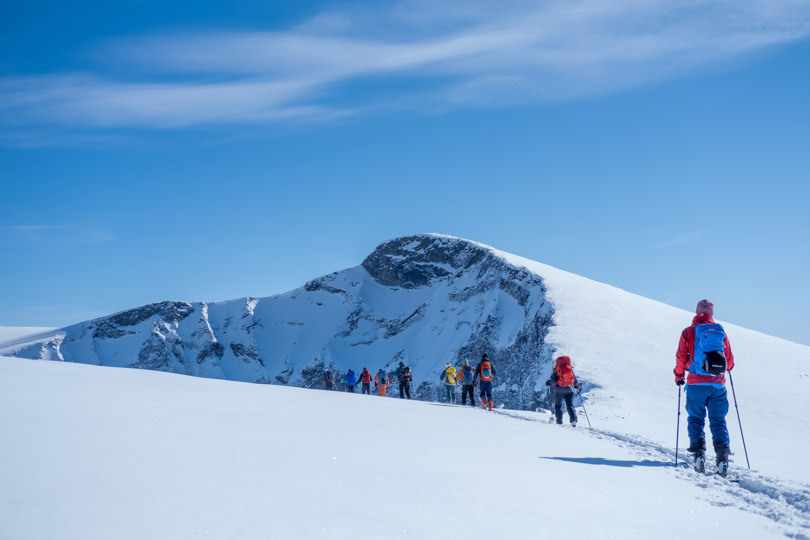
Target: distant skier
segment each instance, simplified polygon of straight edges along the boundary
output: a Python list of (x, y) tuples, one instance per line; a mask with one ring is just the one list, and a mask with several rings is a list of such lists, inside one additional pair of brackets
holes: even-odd
[(474, 375), (474, 371), (469, 362), (465, 360), (457, 372), (456, 381), (461, 383), (461, 404), (466, 406), (467, 397), (469, 396), (470, 405), (475, 408), (474, 389), (475, 384)]
[(550, 378), (545, 384), (550, 387), (550, 392), (553, 387), (554, 403), (554, 411), (556, 420), (556, 424), (562, 424), (562, 403), (565, 399), (571, 425), (575, 427), (577, 423), (577, 415), (573, 403), (574, 389), (579, 390), (580, 384), (575, 376), (569, 356), (560, 356), (555, 361), (555, 366)]
[(713, 303), (705, 299), (697, 303), (696, 314), (691, 325), (682, 331), (676, 355), (675, 381), (678, 386), (686, 384), (686, 408), (688, 415), (688, 433), (690, 441), (689, 452), (693, 454), (695, 469), (703, 473), (705, 465), (705, 446), (704, 428), (707, 411), (711, 430), (718, 472), (724, 477), (728, 469), (728, 460), (730, 453), (730, 439), (725, 418), (729, 408), (725, 383), (725, 371), (731, 371), (734, 366), (734, 360), (729, 341), (722, 326), (713, 321)]
[(336, 390), (336, 387), (334, 375), (331, 370), (327, 369), (324, 373), (323, 379), (324, 383), (325, 390)]
[(361, 393), (370, 395), (371, 392), (370, 389), (372, 378), (370, 373), (366, 367), (364, 367), (361, 373), (360, 377), (360, 381), (362, 385)]
[(395, 373), (397, 376), (399, 384), (399, 397), (403, 398), (407, 395), (407, 399), (411, 399), (410, 388), (412, 381), (412, 377), (410, 371), (410, 367), (405, 365), (401, 361)]
[(446, 367), (440, 376), (440, 379), (444, 384), (446, 395), (446, 402), (455, 404), (456, 371), (456, 370), (450, 363), (446, 363)]
[(375, 376), (374, 382), (378, 392), (380, 396), (385, 397), (387, 388), (389, 386), (390, 380), (388, 376), (385, 371), (381, 368)]
[(484, 353), (481, 360), (476, 367), (474, 378), (475, 381), (480, 381), (479, 386), (479, 390), (481, 398), (482, 408), (492, 411), (494, 403), (492, 396), (492, 381), (496, 374), (495, 370), (488, 358), (488, 354)]
[(355, 373), (352, 369), (349, 369), (345, 377), (345, 381), (347, 385), (347, 391), (354, 393), (357, 382), (357, 377)]

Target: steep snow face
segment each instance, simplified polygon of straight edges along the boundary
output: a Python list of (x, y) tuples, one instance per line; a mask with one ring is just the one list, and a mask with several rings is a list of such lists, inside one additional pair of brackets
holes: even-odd
[(517, 267), (495, 254), (491, 248), (460, 239), (435, 235), (419, 235), (396, 239), (382, 244), (359, 266), (314, 280), (287, 294), (260, 299), (251, 298), (217, 303), (162, 302), (59, 330), (45, 339), (6, 345), (0, 349), (5, 355), (157, 370), (207, 377), (308, 387), (320, 387), (323, 370), (328, 367), (343, 375), (348, 369), (392, 372), (401, 361), (412, 367), (416, 398), (435, 399), (439, 392), (439, 377), (447, 362), (457, 365), (464, 359), (474, 364), (486, 352), (499, 371), (495, 391), (498, 401), (511, 408), (535, 408), (543, 403), (553, 350), (544, 343), (554, 315), (542, 277), (527, 269)]

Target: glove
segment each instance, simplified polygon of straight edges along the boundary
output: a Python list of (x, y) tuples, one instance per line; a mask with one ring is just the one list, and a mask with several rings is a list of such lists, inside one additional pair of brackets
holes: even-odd
[(676, 378), (675, 381), (676, 385), (680, 386), (685, 384), (685, 380), (683, 376), (684, 375), (678, 376), (676, 374)]
[(547, 386), (551, 386), (551, 381), (549, 380), (547, 380), (545, 384)]
[(578, 383), (574, 385), (574, 388), (578, 391), (582, 390), (581, 389), (581, 385), (582, 384)]

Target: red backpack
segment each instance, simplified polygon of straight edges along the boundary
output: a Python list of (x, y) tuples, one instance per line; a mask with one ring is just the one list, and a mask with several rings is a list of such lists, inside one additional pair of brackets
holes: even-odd
[(568, 356), (561, 356), (556, 359), (556, 364), (554, 370), (558, 377), (557, 382), (557, 386), (562, 387), (573, 387), (575, 378), (570, 359)]
[(492, 373), (491, 366), (490, 362), (485, 360), (481, 362), (480, 367), (481, 367), (480, 378), (483, 381), (492, 381)]

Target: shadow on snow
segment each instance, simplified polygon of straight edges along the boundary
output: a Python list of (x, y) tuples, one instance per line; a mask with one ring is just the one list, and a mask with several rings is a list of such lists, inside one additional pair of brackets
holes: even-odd
[(542, 457), (539, 459), (546, 459), (594, 465), (621, 467), (673, 467), (672, 461), (656, 461), (647, 459), (638, 461), (628, 460), (617, 460), (602, 458), (582, 458), (560, 457)]

